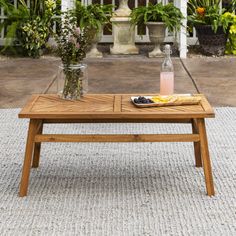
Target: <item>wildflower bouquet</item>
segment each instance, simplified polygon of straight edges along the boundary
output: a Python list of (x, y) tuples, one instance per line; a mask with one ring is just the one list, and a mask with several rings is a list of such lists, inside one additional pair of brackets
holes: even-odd
[(77, 25), (77, 20), (76, 18), (71, 11), (69, 11), (65, 13), (63, 17), (63, 21), (61, 25), (61, 30), (60, 35), (56, 37), (56, 39), (58, 46), (58, 52), (64, 66), (68, 66), (73, 64), (77, 64), (81, 62), (85, 58), (86, 54), (87, 47), (89, 46), (91, 39), (90, 33), (88, 29), (86, 28), (85, 27), (82, 31), (79, 26), (78, 28)]
[(92, 37), (89, 30), (85, 27), (82, 31), (77, 25), (77, 19), (74, 15), (74, 11), (69, 11), (64, 14), (63, 19), (61, 26), (61, 30), (60, 34), (56, 39), (58, 46), (58, 53), (61, 58), (63, 64), (60, 71), (59, 80), (62, 88), (58, 88), (60, 95), (63, 99), (67, 99), (76, 100), (81, 98), (87, 89), (87, 85), (85, 85), (86, 80), (85, 73), (86, 65), (82, 64), (83, 59), (86, 57), (86, 53), (87, 49), (90, 44)]

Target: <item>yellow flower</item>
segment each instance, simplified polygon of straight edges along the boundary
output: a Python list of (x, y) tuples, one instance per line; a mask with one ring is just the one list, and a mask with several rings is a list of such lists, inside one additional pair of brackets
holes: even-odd
[(205, 14), (205, 8), (201, 7), (198, 7), (196, 10), (196, 11), (199, 15), (204, 16)]
[(228, 16), (232, 17), (233, 15), (233, 14), (229, 12), (225, 12), (223, 15), (225, 16), (223, 17), (228, 17)]
[(230, 28), (230, 34), (236, 34), (236, 25), (232, 25)]

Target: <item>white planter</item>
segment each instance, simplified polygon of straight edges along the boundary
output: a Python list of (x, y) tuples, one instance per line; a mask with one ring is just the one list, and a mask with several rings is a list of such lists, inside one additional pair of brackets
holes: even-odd
[(149, 57), (163, 57), (163, 53), (160, 48), (161, 43), (163, 43), (165, 37), (165, 33), (166, 27), (164, 23), (162, 22), (149, 22), (145, 24), (147, 25), (149, 32), (149, 36), (150, 40), (155, 46), (153, 51), (149, 53)]
[(102, 58), (103, 56), (102, 52), (101, 52), (97, 49), (97, 45), (99, 41), (100, 43), (102, 36), (103, 28), (101, 28), (97, 33), (95, 29), (94, 32), (95, 35), (91, 43), (92, 43), (90, 51), (86, 54), (86, 57), (89, 58)]
[(111, 21), (113, 25), (113, 45), (110, 49), (111, 54), (117, 55), (122, 54), (126, 55), (131, 54), (138, 54), (139, 52), (138, 48), (135, 45), (135, 27), (131, 25), (130, 20), (130, 15), (131, 11), (128, 6), (128, 0), (120, 0), (119, 3), (119, 8), (115, 11)]
[(129, 16), (131, 12), (131, 10), (128, 5), (128, 0), (120, 0), (119, 3), (119, 7), (115, 12), (115, 16), (121, 16), (119, 17)]
[(111, 20), (113, 24), (113, 45), (110, 49), (110, 53), (114, 55), (118, 55), (121, 54), (125, 55), (134, 54), (138, 54), (139, 52), (138, 48), (135, 45), (135, 29), (130, 23), (130, 18), (128, 17), (113, 17)]

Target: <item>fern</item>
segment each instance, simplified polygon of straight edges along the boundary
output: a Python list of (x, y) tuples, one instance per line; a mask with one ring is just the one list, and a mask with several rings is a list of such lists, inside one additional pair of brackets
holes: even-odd
[(80, 1), (78, 0), (76, 2), (76, 7), (74, 12), (76, 19), (77, 17), (77, 22), (81, 29), (85, 28), (89, 28), (97, 30), (99, 30), (106, 24), (110, 22), (110, 19), (112, 15), (112, 10), (114, 6), (109, 4), (110, 5), (91, 4), (87, 6), (82, 5)]
[(131, 22), (133, 25), (137, 25), (142, 27), (144, 25), (148, 22), (164, 22), (167, 27), (170, 31), (179, 30), (181, 26), (181, 22), (184, 18), (180, 10), (171, 3), (164, 5), (161, 3), (154, 4), (150, 3), (149, 2), (148, 6), (141, 6), (133, 9), (131, 13)]

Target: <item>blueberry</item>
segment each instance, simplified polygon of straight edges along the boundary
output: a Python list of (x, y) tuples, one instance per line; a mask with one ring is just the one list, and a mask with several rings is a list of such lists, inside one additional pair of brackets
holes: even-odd
[(138, 104), (147, 104), (154, 103), (151, 99), (143, 97), (144, 96), (138, 96), (138, 97), (134, 99), (134, 102)]
[(154, 103), (151, 99), (147, 99), (148, 103)]

